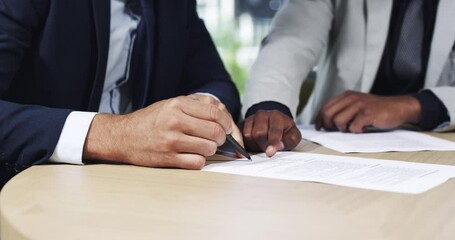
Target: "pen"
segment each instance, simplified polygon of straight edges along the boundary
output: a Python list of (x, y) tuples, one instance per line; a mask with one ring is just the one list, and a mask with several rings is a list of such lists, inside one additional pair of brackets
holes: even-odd
[(226, 141), (230, 143), (233, 147), (245, 157), (250, 160), (251, 160), (251, 158), (250, 156), (244, 148), (233, 138), (231, 134), (227, 134), (226, 137)]

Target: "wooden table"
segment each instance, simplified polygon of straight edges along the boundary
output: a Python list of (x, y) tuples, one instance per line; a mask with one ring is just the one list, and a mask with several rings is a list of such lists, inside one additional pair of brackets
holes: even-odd
[[(1, 222), (1, 239), (199, 239), (397, 239), (455, 239), (455, 179), (421, 195), (409, 195), (349, 188), (324, 184), (279, 180), (222, 174), (209, 172), (168, 169), (153, 169), (121, 165), (90, 165), (86, 166), (49, 165), (32, 167), (11, 180), (2, 190), (0, 198)], [(455, 165), (455, 152), (419, 152), (412, 153), (350, 154), (356, 156)], [(335, 154), (335, 152), (308, 142), (302, 142), (297, 150), (316, 153)], [(455, 141), (455, 133), (436, 135)]]

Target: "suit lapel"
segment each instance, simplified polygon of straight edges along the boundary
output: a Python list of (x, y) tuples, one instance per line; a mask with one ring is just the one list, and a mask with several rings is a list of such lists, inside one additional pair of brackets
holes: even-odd
[(366, 43), (365, 50), (366, 54), (365, 59), (365, 65), (362, 78), (361, 91), (366, 92), (370, 91), (376, 76), (378, 70), (385, 46), (388, 34), (390, 20), (393, 0), (366, 0), (366, 19), (367, 23), (366, 36)]
[(92, 0), (92, 8), (95, 27), (96, 34), (97, 54), (97, 60), (95, 80), (92, 87), (90, 98), (89, 107), (88, 111), (98, 111), (106, 74), (107, 61), (109, 49), (110, 27), (110, 0)]
[(451, 0), (440, 0), (437, 12), (437, 15), (435, 24), (428, 65), (425, 82), (425, 88), (434, 87), (437, 83), (439, 79), (442, 72), (444, 66), (446, 62), (454, 44), (455, 38), (455, 27), (454, 23), (455, 9), (455, 1)]

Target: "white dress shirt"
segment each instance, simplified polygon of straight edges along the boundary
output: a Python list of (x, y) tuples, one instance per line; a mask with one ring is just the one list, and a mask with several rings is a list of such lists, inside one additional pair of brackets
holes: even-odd
[[(106, 74), (100, 105), (99, 112), (103, 113), (122, 114), (131, 112), (132, 108), (131, 90), (128, 81), (130, 61), (136, 30), (140, 19), (125, 7), (125, 0), (111, 0), (111, 16), (110, 41)], [(67, 118), (62, 131), (58, 142), (53, 154), (50, 159), (51, 162), (82, 164), (82, 156), (85, 140), (91, 123), (94, 117), (98, 113), (73, 111)]]

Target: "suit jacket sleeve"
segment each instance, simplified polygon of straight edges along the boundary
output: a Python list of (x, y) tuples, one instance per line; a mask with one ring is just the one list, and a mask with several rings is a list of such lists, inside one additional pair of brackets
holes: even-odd
[(0, 5), (0, 186), (16, 173), (32, 165), (46, 162), (52, 154), (67, 116), (70, 112), (69, 110), (53, 109), (39, 106), (23, 105), (7, 101), (5, 96), (11, 82), (22, 66), (22, 62), (26, 53), (32, 46), (32, 39), (36, 39), (47, 13), (48, 4), (47, 0), (1, 0)]
[(441, 101), (444, 106), (447, 113), (449, 119), (439, 124), (440, 125), (433, 130), (435, 131), (446, 132), (455, 130), (455, 67), (455, 46), (453, 46), (450, 53), (447, 54), (447, 59), (438, 80), (434, 86), (428, 86), (428, 90), (429, 90)]
[(445, 122), (444, 122), (435, 129), (435, 131), (445, 131), (443, 132), (451, 131), (455, 130), (455, 98), (454, 100), (455, 92), (455, 86), (438, 86), (428, 89), (433, 92), (444, 105), (447, 110), (447, 113), (449, 117), (449, 121)]
[(188, 51), (188, 56), (185, 73), (186, 73), (186, 80), (191, 84), (190, 88), (192, 92), (206, 92), (217, 96), (226, 106), (234, 118), (234, 121), (238, 119), (240, 112), (240, 101), (238, 92), (228, 73), (226, 71), (220, 57), (204, 24), (197, 14), (196, 9), (196, 1), (190, 0), (189, 5), (190, 39), (190, 43)]
[(334, 7), (331, 0), (322, 0), (318, 1), (304, 0), (289, 0), (277, 14), (274, 20), (269, 34), (263, 41), (261, 50), (257, 59), (251, 70), (250, 78), (246, 84), (242, 112), (244, 116), (249, 108), (258, 103), (271, 101), (281, 103), (289, 108), (293, 116), (296, 116), (297, 107), (299, 102), (300, 89), (304, 80), (318, 61), (322, 52), (328, 41), (334, 15)]

